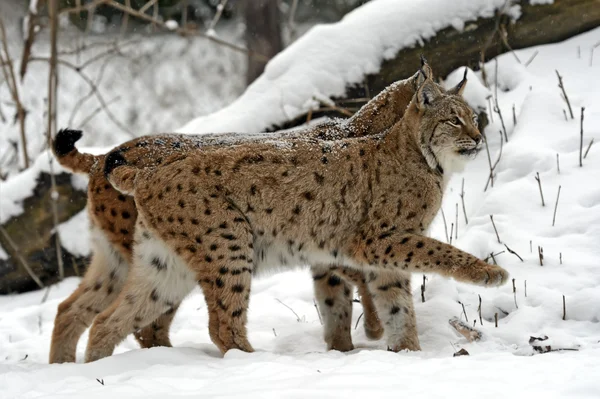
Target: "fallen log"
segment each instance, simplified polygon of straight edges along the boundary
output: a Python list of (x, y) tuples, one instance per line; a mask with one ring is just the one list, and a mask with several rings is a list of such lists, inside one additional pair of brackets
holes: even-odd
[[(42, 171), (37, 177), (35, 186), (32, 195), (23, 200), (23, 213), (8, 220), (1, 226), (0, 245), (8, 255), (9, 259), (0, 259), (0, 294), (29, 291), (40, 287), (36, 279), (44, 285), (48, 285), (58, 281), (58, 265), (55, 245), (56, 241), (51, 204), (51, 175)], [(65, 222), (78, 213), (85, 207), (87, 197), (85, 192), (73, 186), (70, 173), (61, 172), (55, 176), (57, 194), (56, 199), (59, 223)], [(74, 256), (62, 247), (62, 255), (65, 271), (65, 276), (71, 276), (83, 273), (87, 264), (87, 259)]]

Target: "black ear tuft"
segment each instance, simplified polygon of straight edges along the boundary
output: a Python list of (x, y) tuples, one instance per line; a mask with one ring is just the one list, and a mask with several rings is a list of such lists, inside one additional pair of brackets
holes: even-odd
[(82, 136), (82, 130), (76, 130), (70, 129), (61, 129), (56, 135), (53, 143), (54, 149), (55, 154), (59, 156), (63, 156), (75, 149), (75, 144)]
[(422, 68), (426, 63), (427, 65), (427, 61), (423, 54), (421, 52), (420, 56), (421, 66)]
[(117, 150), (108, 154), (105, 160), (104, 173), (106, 178), (108, 178), (111, 172), (117, 167), (127, 165), (127, 162), (123, 155), (121, 151)]
[(466, 66), (465, 69), (463, 77), (463, 81), (466, 81), (467, 77), (468, 69)]

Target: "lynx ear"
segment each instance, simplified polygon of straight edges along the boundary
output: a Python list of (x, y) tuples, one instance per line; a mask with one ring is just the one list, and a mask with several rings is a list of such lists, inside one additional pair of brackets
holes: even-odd
[(433, 80), (433, 74), (432, 70), (424, 56), (421, 54), (420, 58), (421, 62), (421, 67), (418, 72), (417, 81), (417, 87), (419, 87), (423, 84), (425, 80), (429, 79)]
[(428, 106), (438, 98), (439, 98), (442, 94), (434, 82), (430, 79), (426, 79), (422, 85), (421, 85), (416, 94), (416, 104), (419, 109), (423, 109)]
[(468, 69), (466, 66), (463, 78), (456, 86), (446, 92), (449, 94), (462, 96), (463, 93), (467, 83), (467, 75)]

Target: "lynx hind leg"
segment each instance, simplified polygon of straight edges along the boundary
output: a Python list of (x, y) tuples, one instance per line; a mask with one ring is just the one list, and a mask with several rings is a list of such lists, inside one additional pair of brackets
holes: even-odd
[(399, 272), (376, 271), (368, 273), (367, 284), (372, 295), (380, 318), (384, 323), (388, 349), (396, 352), (405, 349), (416, 351), (420, 349), (417, 331), (416, 318), (414, 310), (411, 286), (410, 273), (404, 272)]
[(136, 339), (142, 348), (163, 347), (171, 347), (172, 345), (169, 337), (170, 327), (176, 312), (180, 304), (178, 303), (161, 315), (154, 321), (150, 324), (134, 332), (135, 339)]
[(174, 312), (176, 307), (196, 285), (195, 274), (191, 272), (183, 260), (170, 249), (164, 242), (150, 234), (142, 225), (138, 224), (136, 228), (136, 246), (134, 250), (133, 264), (125, 286), (118, 297), (109, 308), (96, 317), (90, 331), (90, 336), (86, 352), (86, 362), (94, 361), (102, 358), (111, 355), (117, 345), (128, 335), (148, 325), (164, 314)]
[(384, 335), (384, 329), (379, 318), (373, 298), (373, 296), (368, 288), (365, 275), (362, 271), (355, 270), (345, 267), (329, 268), (331, 270), (343, 279), (354, 284), (357, 288), (361, 304), (363, 308), (363, 324), (367, 338), (371, 340), (378, 340)]
[(348, 268), (344, 268), (337, 271), (343, 278), (348, 279), (356, 285), (360, 300), (363, 307), (363, 324), (367, 338), (374, 340), (380, 339), (384, 333), (384, 329), (379, 318), (372, 294), (369, 290), (365, 275), (362, 271), (353, 270)]
[(112, 303), (122, 289), (127, 276), (129, 265), (120, 255), (117, 249), (113, 247), (99, 230), (93, 229), (92, 234), (94, 248), (91, 262), (81, 284), (68, 298), (59, 305), (53, 329), (49, 359), (50, 363), (75, 362), (76, 348), (80, 337), (96, 316)]
[(254, 260), (253, 237), (251, 228), (238, 211), (234, 210), (226, 203), (220, 203), (215, 200), (206, 204), (212, 211), (211, 217), (201, 221), (207, 228), (197, 231), (190, 230), (186, 233), (189, 239), (182, 249), (191, 268), (196, 272), (204, 293), (209, 311), (209, 331), (212, 340), (223, 353), (231, 349), (237, 349), (251, 353), (253, 349), (248, 340), (246, 327)]
[(352, 287), (332, 270), (325, 266), (316, 266), (312, 268), (315, 295), (319, 310), (323, 320), (324, 328), (324, 338), (326, 342), (328, 350), (336, 350), (344, 352), (354, 349), (351, 337), (352, 307)]

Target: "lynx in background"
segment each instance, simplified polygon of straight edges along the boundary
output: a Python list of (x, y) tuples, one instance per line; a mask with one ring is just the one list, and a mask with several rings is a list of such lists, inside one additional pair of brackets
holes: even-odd
[[(73, 145), (82, 136), (80, 131), (62, 130), (55, 139), (53, 149), (60, 164), (74, 172), (89, 175), (87, 207), (91, 224), (93, 250), (92, 261), (84, 278), (77, 290), (59, 306), (54, 328), (50, 353), (50, 363), (74, 362), (78, 339), (97, 314), (105, 310), (115, 299), (121, 291), (127, 279), (131, 262), (137, 211), (133, 199), (114, 190), (104, 175), (105, 155), (81, 154)], [(271, 141), (283, 138), (305, 137), (331, 140), (379, 134), (387, 130), (401, 119), (412, 97), (426, 75), (431, 75), (431, 68), (423, 62), (422, 72), (418, 72), (410, 78), (393, 84), (364, 106), (351, 119), (328, 122), (312, 127), (292, 132), (244, 135), (238, 134), (225, 134), (192, 136), (188, 135), (166, 134), (134, 139), (118, 147), (128, 164), (142, 168), (167, 164), (193, 151), (206, 151), (225, 146), (237, 145), (250, 141)], [(346, 351), (353, 348), (350, 332), (351, 318), (345, 316), (351, 307), (351, 297), (346, 298), (343, 307), (340, 300), (334, 308), (327, 305), (326, 299), (350, 292), (352, 284), (356, 284), (365, 311), (364, 324), (366, 335), (373, 340), (382, 337), (383, 331), (362, 272), (348, 272), (341, 279), (339, 270), (326, 270), (322, 267), (313, 268), (315, 294), (325, 323), (325, 338), (328, 348)], [(178, 306), (178, 301), (151, 323), (134, 332), (136, 338), (142, 347), (170, 346), (169, 328)], [(455, 93), (462, 88), (460, 84), (449, 92)]]

